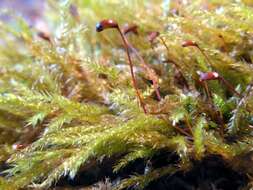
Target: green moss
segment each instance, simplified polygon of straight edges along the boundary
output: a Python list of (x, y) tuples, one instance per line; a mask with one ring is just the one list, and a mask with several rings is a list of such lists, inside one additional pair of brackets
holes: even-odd
[[(81, 169), (93, 161), (101, 160), (105, 157), (116, 159), (114, 171), (117, 172), (136, 159), (143, 159), (147, 162), (155, 154), (162, 150), (176, 153), (179, 157), (176, 168), (172, 163), (160, 168), (155, 168), (142, 176), (138, 175), (125, 179), (117, 188), (122, 189), (129, 186), (138, 185), (142, 189), (153, 180), (180, 171), (190, 169), (195, 160), (200, 160), (211, 154), (220, 155), (233, 167), (233, 160), (241, 158), (252, 150), (252, 116), (253, 112), (252, 89), (252, 61), (253, 9), (247, 1), (239, 3), (228, 1), (204, 1), (198, 0), (186, 5), (173, 1), (168, 8), (161, 8), (163, 2), (158, 0), (146, 1), (101, 1), (97, 0), (87, 1), (68, 1), (60, 2), (48, 0), (46, 23), (51, 27), (50, 42), (37, 36), (38, 29), (32, 28), (22, 19), (9, 12), (14, 19), (13, 23), (0, 23), (0, 34), (0, 128), (1, 142), (0, 149), (1, 155), (0, 160), (10, 165), (10, 169), (3, 171), (8, 175), (0, 179), (0, 189), (17, 189), (31, 187), (49, 188), (63, 176), (74, 177)], [(131, 54), (136, 72), (137, 83), (148, 112), (146, 115), (140, 107), (133, 86), (127, 59), (119, 34), (113, 30), (107, 30), (101, 33), (95, 33), (96, 22), (112, 17), (122, 27), (125, 23), (138, 24), (139, 36), (131, 34), (126, 36), (137, 52)], [(236, 90), (240, 93), (240, 97), (220, 81), (206, 81), (206, 90), (199, 80), (198, 71), (206, 72), (215, 71), (233, 87), (240, 86)], [(158, 102), (153, 86), (149, 82), (155, 77), (159, 78), (159, 90), (163, 98)], [(151, 46), (146, 35), (151, 31), (159, 31), (160, 35)], [(80, 21), (68, 12), (71, 3), (75, 3), (80, 15)], [(188, 40), (195, 41), (199, 46), (182, 47), (182, 43)], [(12, 151), (11, 146), (15, 143), (23, 147)], [(143, 57), (144, 61), (140, 62), (136, 54)]]

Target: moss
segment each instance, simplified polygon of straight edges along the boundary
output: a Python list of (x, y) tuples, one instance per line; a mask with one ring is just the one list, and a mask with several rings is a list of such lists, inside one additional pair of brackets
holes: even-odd
[[(114, 172), (118, 172), (137, 159), (142, 159), (148, 164), (153, 156), (163, 150), (167, 150), (167, 157), (174, 151), (178, 156), (176, 163), (164, 163), (162, 167), (153, 168), (143, 175), (139, 174), (122, 180), (116, 188), (122, 189), (131, 186), (142, 188), (162, 176), (190, 170), (196, 161), (202, 160), (211, 155), (218, 155), (233, 168), (240, 168), (240, 163), (245, 164), (244, 157), (252, 152), (252, 116), (253, 112), (252, 89), (252, 60), (253, 10), (250, 1), (207, 1), (197, 0), (185, 4), (175, 0), (168, 5), (160, 0), (144, 1), (80, 1), (76, 0), (59, 2), (48, 0), (46, 22), (51, 28), (48, 34), (40, 28), (31, 27), (21, 18), (10, 12), (1, 14), (8, 14), (13, 18), (11, 23), (0, 22), (0, 35), (0, 110), (1, 160), (7, 164), (9, 168), (3, 171), (5, 175), (0, 180), (0, 189), (18, 189), (31, 187), (40, 188), (50, 188), (64, 176), (74, 177), (86, 167), (105, 158), (111, 158), (115, 160)], [(124, 47), (120, 37), (116, 30), (109, 29), (99, 33), (95, 32), (96, 23), (107, 18), (113, 19), (123, 29), (124, 23), (137, 25), (138, 35), (130, 32), (125, 36), (134, 67), (134, 74), (140, 97), (136, 96), (136, 90), (132, 84), (133, 77), (130, 72), (129, 65)], [(138, 104), (141, 97), (147, 111), (146, 115)], [(248, 162), (244, 174), (251, 173), (251, 164)], [(149, 41), (151, 32), (161, 33)], [(239, 160), (235, 165), (234, 160)]]

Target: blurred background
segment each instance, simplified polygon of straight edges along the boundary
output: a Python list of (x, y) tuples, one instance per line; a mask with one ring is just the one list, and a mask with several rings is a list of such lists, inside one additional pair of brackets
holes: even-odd
[(28, 21), (33, 22), (37, 19), (42, 16), (44, 7), (44, 0), (5, 0), (1, 0), (0, 2), (0, 6), (1, 10), (6, 9), (10, 9), (17, 12), (21, 15), (25, 17)]
[(35, 28), (42, 32), (49, 33), (48, 25), (44, 19), (44, 13), (46, 1), (44, 0), (0, 0), (0, 13), (3, 13), (3, 14), (0, 14), (0, 19), (5, 21), (7, 22), (11, 22), (11, 17), (4, 13), (4, 12), (8, 10), (9, 11), (15, 13), (15, 15), (22, 16), (27, 21), (30, 26)]

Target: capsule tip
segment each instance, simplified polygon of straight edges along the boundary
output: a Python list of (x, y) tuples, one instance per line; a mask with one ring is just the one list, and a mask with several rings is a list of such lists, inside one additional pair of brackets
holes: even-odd
[(101, 23), (97, 23), (96, 26), (96, 32), (100, 32), (103, 31), (103, 25), (102, 27)]

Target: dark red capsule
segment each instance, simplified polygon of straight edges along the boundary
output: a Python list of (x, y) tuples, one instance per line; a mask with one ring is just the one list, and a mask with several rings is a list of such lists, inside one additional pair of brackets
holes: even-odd
[(12, 147), (14, 150), (20, 150), (25, 148), (25, 145), (21, 144), (13, 144)]
[(41, 38), (51, 43), (51, 39), (49, 35), (44, 32), (38, 32), (37, 35)]
[(205, 72), (205, 73), (198, 71), (197, 73), (199, 74), (200, 78), (198, 79), (202, 82), (203, 81), (211, 80), (215, 80), (219, 79), (219, 74), (216, 72)]
[(148, 36), (148, 40), (150, 43), (154, 43), (152, 42), (161, 34), (159, 32), (155, 31), (151, 32), (149, 32)]
[(118, 23), (116, 21), (109, 19), (105, 19), (107, 20), (103, 20), (96, 24), (96, 31), (99, 32), (100, 32), (106, 29), (111, 28), (119, 28)]
[(126, 34), (131, 32), (136, 35), (138, 35), (138, 30), (137, 32), (138, 26), (135, 24), (131, 25), (126, 25), (123, 29), (123, 34), (125, 34), (126, 36)]
[(186, 40), (188, 41), (184, 41), (182, 44), (182, 47), (188, 47), (193, 46), (198, 47), (198, 44), (195, 42), (190, 40)]

